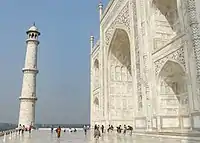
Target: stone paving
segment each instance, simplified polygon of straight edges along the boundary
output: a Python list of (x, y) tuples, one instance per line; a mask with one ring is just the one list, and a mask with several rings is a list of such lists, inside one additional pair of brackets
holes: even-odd
[(134, 135), (130, 136), (129, 134), (126, 135), (114, 133), (107, 133), (103, 135), (102, 136), (99, 140), (96, 141), (93, 137), (93, 133), (88, 132), (88, 134), (86, 137), (82, 131), (75, 132), (77, 133), (62, 132), (61, 137), (62, 138), (57, 138), (55, 133), (51, 134), (50, 131), (43, 131), (37, 130), (39, 131), (34, 131), (30, 134), (27, 132), (24, 133), (24, 135), (19, 135), (18, 133), (14, 133), (11, 135), (3, 136), (5, 137), (0, 137), (0, 143), (199, 143), (199, 141), (190, 141), (177, 139), (169, 138), (154, 137), (142, 136), (138, 136)]

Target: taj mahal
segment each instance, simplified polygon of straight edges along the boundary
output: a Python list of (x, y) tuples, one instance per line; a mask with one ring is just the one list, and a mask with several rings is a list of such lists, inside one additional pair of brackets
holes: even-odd
[(200, 129), (200, 29), (200, 0), (110, 0), (108, 6), (104, 9), (102, 3), (99, 4), (100, 29), (100, 38), (95, 43), (94, 36), (90, 36), (91, 52), (91, 70), (91, 92), (91, 125), (98, 124), (107, 126), (110, 124), (114, 126), (123, 125), (131, 125), (135, 131), (194, 131)]
[[(37, 97), (36, 93), (37, 76), (39, 72), (38, 63), (38, 55), (41, 33), (34, 23), (26, 32), (26, 53), (23, 71), (23, 78), (21, 92), (19, 99), (20, 102), (18, 124), (17, 128), (0, 132), (0, 141), (11, 143), (30, 143), (35, 141), (40, 142), (79, 142), (83, 143), (100, 142), (106, 143), (110, 142), (159, 143), (167, 142), (180, 143), (184, 142), (191, 143), (196, 143), (200, 141), (200, 23), (200, 0), (109, 0), (108, 5), (104, 8), (102, 1), (98, 4), (99, 15), (99, 39), (91, 35), (88, 44), (90, 46), (90, 126), (80, 128), (72, 133), (71, 128), (59, 127), (54, 131), (54, 127), (49, 128), (36, 128), (35, 117)], [(125, 132), (119, 132), (117, 128), (116, 132), (109, 131), (111, 124), (114, 128), (121, 126)], [(96, 138), (97, 131), (99, 135)], [(61, 130), (63, 134), (60, 136)], [(25, 133), (23, 131), (30, 131)]]

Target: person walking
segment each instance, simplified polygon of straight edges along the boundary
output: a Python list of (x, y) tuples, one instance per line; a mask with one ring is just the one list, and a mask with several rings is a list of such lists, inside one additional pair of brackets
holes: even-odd
[(56, 129), (57, 137), (60, 138), (61, 132), (61, 127), (60, 126)]
[(99, 132), (99, 127), (95, 126), (94, 133), (94, 137), (97, 141), (101, 135), (100, 130)]
[(85, 124), (83, 128), (85, 135), (87, 135), (87, 126)]

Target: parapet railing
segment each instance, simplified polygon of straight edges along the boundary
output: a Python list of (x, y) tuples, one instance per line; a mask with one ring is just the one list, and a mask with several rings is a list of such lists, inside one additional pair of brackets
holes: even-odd
[(0, 137), (6, 135), (11, 134), (15, 132), (18, 132), (18, 129), (9, 129), (11, 130), (0, 131)]

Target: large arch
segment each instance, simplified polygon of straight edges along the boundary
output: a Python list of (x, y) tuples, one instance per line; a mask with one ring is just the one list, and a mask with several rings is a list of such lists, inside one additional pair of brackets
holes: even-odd
[[(153, 3), (155, 6), (159, 11), (162, 16), (161, 20), (164, 20), (162, 19), (163, 17), (166, 21), (168, 25), (171, 29), (172, 31), (170, 32), (174, 31), (175, 33), (179, 33), (181, 29), (180, 30), (180, 25), (178, 9), (177, 0), (153, 0)], [(167, 25), (164, 26), (167, 27)]]
[(132, 80), (131, 63), (130, 42), (129, 37), (126, 31), (122, 29), (117, 28), (114, 33), (110, 45), (108, 52), (108, 70), (107, 74), (108, 80), (107, 79), (108, 85), (108, 105), (109, 123), (115, 126), (126, 124), (133, 124), (133, 107), (132, 86)]
[(163, 66), (160, 72), (159, 73), (158, 87), (159, 92), (158, 97), (158, 110), (157, 112), (159, 116), (176, 117), (177, 121), (178, 122), (174, 122), (174, 120), (169, 121), (165, 122), (165, 126), (177, 127), (175, 125), (180, 124), (178, 119), (180, 119), (182, 115), (183, 116), (188, 116), (189, 114), (189, 106), (187, 84), (187, 76), (184, 69), (179, 63), (172, 61), (168, 60)]

